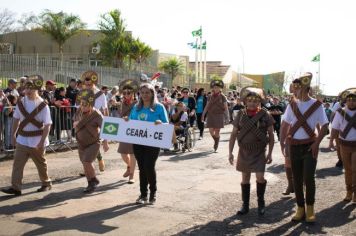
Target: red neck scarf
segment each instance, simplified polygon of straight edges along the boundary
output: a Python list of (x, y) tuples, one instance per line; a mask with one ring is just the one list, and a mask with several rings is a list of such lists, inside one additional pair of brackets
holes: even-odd
[(247, 109), (247, 115), (252, 117), (256, 115), (260, 110), (260, 108), (258, 108), (251, 110), (252, 109)]
[(124, 101), (124, 102), (126, 105), (130, 105), (131, 104), (133, 99), (129, 98), (130, 99), (125, 98)]
[(221, 94), (219, 93), (221, 92), (216, 93), (214, 92), (211, 94), (215, 97), (216, 97)]

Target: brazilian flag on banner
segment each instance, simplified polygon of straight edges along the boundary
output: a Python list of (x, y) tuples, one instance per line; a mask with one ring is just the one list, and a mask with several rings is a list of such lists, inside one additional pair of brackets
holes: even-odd
[(103, 128), (103, 134), (113, 135), (117, 135), (118, 133), (119, 128), (119, 124), (117, 123), (105, 122)]

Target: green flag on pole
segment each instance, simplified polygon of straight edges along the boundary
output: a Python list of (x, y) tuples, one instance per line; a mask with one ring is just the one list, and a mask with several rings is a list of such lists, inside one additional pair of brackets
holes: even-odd
[(196, 49), (197, 47), (196, 43), (190, 42), (192, 43), (187, 43), (191, 48)]
[(206, 50), (206, 41), (204, 41), (201, 46), (201, 49)]
[(312, 60), (312, 62), (320, 62), (320, 54), (319, 54), (315, 56)]
[(199, 29), (194, 31), (192, 31), (192, 33), (193, 37), (198, 36), (200, 36), (201, 38), (202, 34), (202, 28)]

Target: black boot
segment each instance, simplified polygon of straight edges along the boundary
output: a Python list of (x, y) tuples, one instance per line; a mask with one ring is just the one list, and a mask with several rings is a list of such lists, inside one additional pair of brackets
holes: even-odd
[(92, 178), (92, 179), (88, 181), (88, 185), (86, 189), (83, 192), (87, 194), (93, 193), (95, 191), (96, 187), (98, 184), (97, 179)]
[(214, 151), (216, 152), (218, 148), (219, 144), (220, 137), (214, 137)]
[(290, 193), (294, 193), (293, 177), (291, 168), (286, 168), (286, 174), (288, 182), (288, 185), (285, 191), (286, 192), (281, 193), (284, 195), (289, 195)]
[(244, 215), (248, 213), (249, 212), (249, 208), (250, 192), (250, 184), (241, 184), (242, 196), (243, 204), (241, 208), (237, 213), (239, 215)]
[(257, 181), (257, 190), (258, 206), (258, 214), (261, 216), (265, 214), (265, 203), (264, 196), (267, 183), (267, 181), (264, 182), (266, 183), (258, 183)]

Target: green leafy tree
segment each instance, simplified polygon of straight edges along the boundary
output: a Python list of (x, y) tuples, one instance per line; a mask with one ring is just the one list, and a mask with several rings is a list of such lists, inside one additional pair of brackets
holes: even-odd
[(131, 46), (129, 55), (130, 63), (131, 65), (131, 61), (133, 61), (139, 65), (141, 68), (141, 63), (145, 62), (149, 57), (152, 53), (152, 48), (148, 45), (144, 43), (138, 38), (136, 39), (135, 39), (131, 42)]
[(101, 47), (101, 53), (103, 57), (106, 64), (111, 64), (115, 67), (123, 67), (124, 59), (129, 55), (133, 39), (130, 33), (126, 32), (126, 27), (125, 20), (122, 18), (120, 10), (116, 9), (102, 15), (99, 24), (99, 28), (103, 36), (99, 43)]
[(173, 57), (169, 59), (161, 62), (159, 66), (159, 68), (163, 70), (166, 73), (170, 75), (171, 75), (172, 81), (173, 82), (175, 78), (179, 75), (182, 75), (184, 72), (184, 66), (182, 62), (178, 59), (174, 57)]
[(61, 12), (56, 13), (46, 10), (40, 15), (38, 22), (39, 26), (38, 30), (47, 34), (58, 44), (59, 51), (62, 55), (63, 51), (63, 47), (66, 41), (73, 36), (83, 31), (85, 27), (85, 25), (78, 16)]

